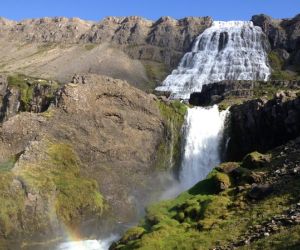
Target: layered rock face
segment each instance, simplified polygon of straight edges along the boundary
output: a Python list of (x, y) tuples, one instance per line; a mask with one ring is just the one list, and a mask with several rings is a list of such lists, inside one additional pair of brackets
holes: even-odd
[(288, 89), (296, 91), (300, 89), (300, 81), (293, 80), (271, 80), (266, 82), (258, 81), (223, 81), (206, 85), (204, 85), (201, 92), (196, 92), (191, 94), (189, 101), (190, 104), (197, 106), (204, 106), (217, 104), (227, 99), (245, 100), (264, 95), (269, 95), (278, 89)]
[[(132, 87), (126, 82), (96, 75), (75, 76), (74, 83), (68, 84), (57, 93), (57, 107), (52, 106), (45, 112), (40, 114), (24, 112), (14, 116), (3, 123), (0, 129), (0, 168), (5, 172), (0, 172), (0, 178), (6, 179), (7, 183), (0, 190), (5, 195), (10, 194), (6, 199), (7, 205), (14, 208), (10, 222), (3, 219), (11, 213), (1, 208), (4, 213), (0, 217), (1, 235), (6, 235), (8, 240), (18, 235), (23, 237), (26, 229), (29, 234), (34, 235), (37, 231), (41, 237), (53, 229), (57, 234), (62, 223), (68, 225), (72, 223), (78, 226), (77, 222), (87, 218), (94, 218), (106, 212), (106, 219), (113, 225), (117, 222), (126, 223), (135, 219), (139, 208), (136, 204), (144, 204), (151, 199), (152, 194), (159, 189), (161, 183), (156, 179), (157, 169), (157, 151), (161, 144), (167, 143), (168, 129), (160, 112), (156, 98)], [(105, 232), (105, 224), (102, 223), (99, 230)]]
[(295, 16), (294, 18), (288, 19), (272, 19), (271, 17), (264, 15), (257, 15), (252, 17), (252, 20), (254, 24), (261, 27), (268, 37), (273, 50), (277, 50), (279, 54), (283, 60), (288, 62), (291, 64), (295, 64), (300, 65), (300, 56), (299, 52), (300, 48), (300, 39), (299, 41), (300, 33), (300, 15)]
[(277, 93), (274, 99), (267, 101), (263, 99), (250, 100), (240, 105), (235, 105), (230, 108), (231, 115), (230, 118), (230, 130), (229, 134), (230, 138), (227, 151), (229, 160), (239, 160), (246, 154), (252, 151), (256, 150), (261, 152), (265, 152), (277, 146), (284, 144), (289, 140), (295, 138), (300, 135), (300, 100), (295, 93), (287, 91), (288, 92), (283, 92)]

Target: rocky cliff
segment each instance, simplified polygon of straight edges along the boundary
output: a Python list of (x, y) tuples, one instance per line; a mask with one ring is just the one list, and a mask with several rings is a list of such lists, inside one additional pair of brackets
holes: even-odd
[(275, 95), (274, 99), (268, 101), (263, 98), (248, 101), (239, 105), (235, 105), (230, 108), (230, 128), (229, 135), (230, 139), (228, 145), (228, 160), (239, 160), (246, 154), (255, 150), (262, 152), (264, 152), (285, 143), (289, 140), (294, 138), (300, 135), (300, 100), (298, 96), (299, 94), (289, 91), (285, 92), (281, 91)]
[(282, 90), (290, 90), (296, 92), (300, 89), (300, 81), (294, 80), (272, 80), (264, 82), (262, 81), (236, 81), (228, 80), (205, 85), (204, 85), (201, 92), (196, 92), (191, 94), (189, 101), (190, 104), (196, 106), (206, 106), (210, 105), (219, 104), (221, 108), (226, 108), (237, 103), (260, 97), (264, 97), (265, 99), (269, 99), (273, 98), (274, 94)]
[(295, 72), (299, 72), (300, 58), (300, 15), (295, 16), (294, 18), (278, 19), (274, 19), (268, 16), (264, 15), (257, 15), (252, 17), (252, 20), (254, 24), (261, 27), (268, 37), (273, 51), (270, 55), (271, 63), (273, 60), (273, 69), (277, 70), (290, 70), (287, 72), (275, 77), (293, 77), (290, 71)]
[[(174, 128), (180, 128), (181, 124), (172, 124), (173, 131), (169, 130), (173, 117), (183, 122), (183, 114), (174, 107), (159, 101), (154, 97), (132, 87), (124, 81), (94, 75), (76, 76), (74, 82), (63, 87), (57, 94), (57, 107), (52, 106), (44, 113), (21, 113), (10, 118), (1, 125), (0, 132), (0, 173), (1, 183), (0, 244), (7, 247), (20, 246), (19, 240), (26, 242), (26, 238), (31, 238), (31, 250), (36, 241), (57, 235), (64, 237), (62, 229), (66, 227), (86, 229), (81, 221), (88, 221), (90, 230), (104, 233), (109, 227), (110, 231), (117, 222), (123, 224), (134, 221), (141, 207), (152, 199), (154, 194), (165, 184), (156, 175), (170, 167), (163, 163), (169, 162), (173, 145), (169, 140), (174, 137), (173, 133), (180, 134)], [(95, 228), (92, 222), (104, 214), (106, 220)], [(164, 152), (163, 158), (159, 158), (158, 150)], [(171, 119), (167, 118), (165, 110), (167, 110)]]
[(60, 85), (56, 81), (41, 79), (29, 77), (22, 75), (16, 75), (7, 77), (3, 75), (0, 78), (0, 123), (17, 114), (20, 112), (33, 112), (38, 113), (43, 112), (47, 110), (51, 103), (54, 103), (55, 99), (55, 94)]

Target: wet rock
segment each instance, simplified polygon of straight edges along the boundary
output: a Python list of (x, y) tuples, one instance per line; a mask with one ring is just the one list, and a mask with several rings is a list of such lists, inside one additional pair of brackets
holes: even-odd
[(261, 185), (256, 185), (252, 188), (248, 194), (249, 197), (256, 200), (260, 200), (265, 198), (266, 196), (270, 195), (273, 191), (273, 187), (269, 184), (259, 184)]

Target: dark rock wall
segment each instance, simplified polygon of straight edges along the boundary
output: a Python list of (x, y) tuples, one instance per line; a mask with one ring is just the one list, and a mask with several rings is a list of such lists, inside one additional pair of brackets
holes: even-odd
[(289, 140), (295, 138), (300, 135), (300, 98), (295, 96), (295, 94), (281, 92), (277, 94), (275, 98), (269, 101), (265, 101), (262, 99), (252, 100), (239, 105), (235, 105), (230, 108), (230, 139), (228, 144), (227, 155), (228, 160), (239, 160), (248, 153), (256, 150), (261, 152), (265, 152), (275, 147), (283, 144)]

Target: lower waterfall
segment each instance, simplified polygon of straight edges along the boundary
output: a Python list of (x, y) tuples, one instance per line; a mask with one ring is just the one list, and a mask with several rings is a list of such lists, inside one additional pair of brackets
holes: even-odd
[(220, 112), (217, 105), (208, 108), (196, 107), (188, 109), (188, 111), (183, 129), (184, 145), (183, 158), (180, 175), (179, 177), (181, 189), (185, 190), (191, 187), (201, 180), (205, 178), (212, 169), (220, 163), (220, 150), (226, 118), (228, 112), (227, 110)]
[(114, 241), (118, 239), (118, 236), (114, 235), (111, 235), (111, 236), (105, 239), (101, 240), (91, 240), (75, 241), (71, 241), (60, 244), (57, 250), (108, 250), (110, 246)]

